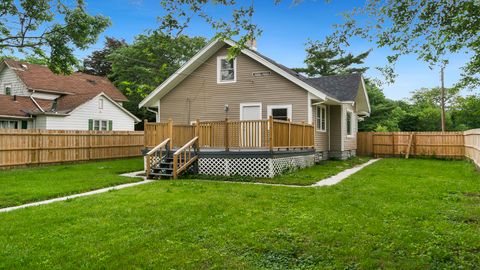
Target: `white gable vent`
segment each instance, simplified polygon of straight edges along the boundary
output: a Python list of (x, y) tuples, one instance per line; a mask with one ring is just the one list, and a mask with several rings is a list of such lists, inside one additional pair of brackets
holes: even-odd
[(258, 71), (256, 72), (252, 72), (252, 76), (255, 77), (259, 77), (270, 76), (271, 74), (271, 72), (269, 71)]

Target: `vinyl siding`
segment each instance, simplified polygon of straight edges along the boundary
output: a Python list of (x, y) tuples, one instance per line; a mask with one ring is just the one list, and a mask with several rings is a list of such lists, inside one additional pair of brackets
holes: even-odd
[(113, 130), (122, 131), (134, 131), (134, 119), (133, 119), (107, 99), (104, 98), (104, 104), (103, 109), (98, 109), (98, 99), (102, 97), (96, 97), (71, 112), (69, 116), (43, 116), (37, 117), (37, 125), (39, 128), (63, 130), (88, 130), (88, 119), (103, 120), (113, 120)]
[[(349, 104), (345, 104), (341, 107), (343, 107), (343, 115), (342, 113), (343, 121), (342, 129), (343, 134), (344, 144), (344, 150), (355, 150), (357, 147), (357, 136), (358, 118), (356, 114), (355, 113), (355, 107)], [(347, 127), (346, 114), (348, 110), (352, 111), (353, 113), (352, 126), (352, 136), (347, 136)]]
[(312, 107), (313, 119), (313, 124), (315, 127), (315, 147), (317, 151), (327, 151), (329, 150), (329, 146), (328, 133), (330, 129), (329, 108), (331, 106), (327, 106), (327, 128), (326, 132), (318, 131), (317, 130), (317, 120), (316, 122), (317, 116), (317, 106), (310, 106)]
[(335, 106), (329, 106), (330, 108), (329, 112), (330, 112), (330, 137), (330, 150), (337, 151), (342, 151), (342, 106), (338, 105), (333, 105)]
[(5, 67), (0, 73), (0, 94), (5, 95), (5, 85), (10, 84), (11, 84), (12, 88), (12, 95), (25, 96), (29, 96), (30, 94), (28, 90), (21, 80), (17, 76), (14, 71), (7, 67)]
[[(240, 103), (262, 102), (262, 118), (267, 119), (267, 105), (292, 105), (292, 121), (298, 122), (303, 121), (308, 121), (308, 94), (305, 90), (270, 70), (266, 67), (245, 55), (238, 55), (237, 60), (237, 82), (217, 84), (217, 57), (226, 55), (227, 51), (225, 46), (215, 54), (170, 92), (160, 100), (160, 121), (165, 121), (171, 118), (174, 122), (186, 124), (197, 119), (204, 120), (222, 120), (227, 117), (234, 120), (240, 119)], [(270, 71), (272, 75), (263, 77), (253, 77), (251, 73), (257, 71)], [(226, 103), (230, 107), (227, 115), (224, 110)]]

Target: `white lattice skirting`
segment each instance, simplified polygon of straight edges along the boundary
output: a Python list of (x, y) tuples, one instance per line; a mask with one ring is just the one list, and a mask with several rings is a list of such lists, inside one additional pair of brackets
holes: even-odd
[(315, 158), (313, 154), (311, 155), (306, 155), (286, 157), (256, 158), (199, 158), (199, 173), (207, 175), (215, 175), (232, 176), (236, 175), (247, 176), (262, 178), (271, 178), (277, 175), (313, 165)]

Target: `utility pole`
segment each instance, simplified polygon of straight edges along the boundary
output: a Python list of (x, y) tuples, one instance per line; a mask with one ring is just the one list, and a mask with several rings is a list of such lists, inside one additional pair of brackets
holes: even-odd
[(441, 85), (441, 90), (440, 88), (441, 94), (441, 124), (442, 132), (445, 132), (445, 96), (444, 77), (444, 66), (442, 66), (441, 69), (440, 73)]

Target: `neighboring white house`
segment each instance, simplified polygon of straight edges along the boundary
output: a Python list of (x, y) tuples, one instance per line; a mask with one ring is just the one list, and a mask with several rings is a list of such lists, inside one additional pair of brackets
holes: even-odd
[(54, 74), (47, 67), (33, 64), (6, 59), (0, 65), (0, 128), (25, 129), (29, 128), (73, 130), (114, 130), (133, 131), (134, 125), (141, 121), (121, 105), (128, 100), (108, 79), (78, 72), (68, 76)]

